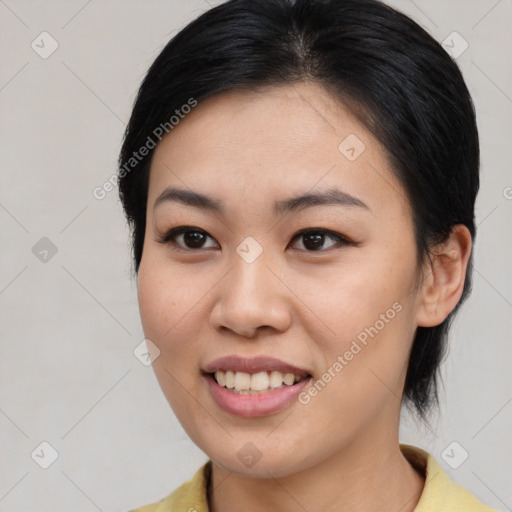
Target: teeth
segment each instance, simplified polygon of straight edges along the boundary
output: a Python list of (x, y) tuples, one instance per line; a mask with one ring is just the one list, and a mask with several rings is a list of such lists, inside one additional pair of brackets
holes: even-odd
[(251, 386), (251, 376), (249, 373), (241, 372), (236, 372), (235, 374), (234, 381), (234, 385), (235, 389), (240, 390), (248, 390)]
[[(226, 386), (226, 383), (228, 379), (226, 378), (226, 374), (223, 372), (216, 372), (215, 375), (215, 377), (220, 386)], [(234, 379), (230, 379), (230, 384), (231, 382)]]
[[(235, 387), (235, 376), (234, 372), (230, 371), (225, 372), (225, 387), (232, 389)], [(224, 372), (217, 372), (220, 374), (224, 374)], [(220, 385), (219, 378), (218, 380), (218, 381)]]
[(258, 372), (260, 373), (253, 374), (251, 378), (250, 385), (250, 389), (257, 391), (267, 390), (269, 386), (269, 376), (267, 372)]
[(288, 373), (284, 375), (284, 379), (283, 380), (286, 385), (293, 385), (294, 383), (294, 374), (290, 373)]
[(229, 389), (235, 393), (246, 394), (260, 394), (268, 391), (274, 389), (292, 385), (300, 381), (303, 377), (289, 373), (284, 374), (278, 371), (266, 372), (259, 372), (252, 375), (246, 372), (218, 371), (214, 375), (218, 384)]
[(277, 388), (281, 386), (283, 382), (283, 377), (284, 377), (282, 373), (277, 371), (272, 371), (270, 375), (270, 387), (273, 388)]

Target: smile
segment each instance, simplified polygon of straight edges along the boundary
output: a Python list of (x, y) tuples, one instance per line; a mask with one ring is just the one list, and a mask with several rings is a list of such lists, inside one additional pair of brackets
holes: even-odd
[(283, 373), (279, 371), (264, 371), (251, 374), (246, 372), (236, 371), (220, 371), (220, 370), (211, 375), (220, 386), (234, 393), (246, 395), (255, 395), (264, 394), (285, 387), (291, 386), (300, 381), (308, 376), (295, 375), (294, 373)]
[(279, 387), (256, 391), (250, 390), (243, 390), (239, 391), (234, 388), (232, 390), (220, 385), (212, 374), (203, 374), (209, 391), (209, 394), (214, 403), (223, 411), (235, 416), (247, 418), (251, 418), (273, 414), (281, 411), (295, 404), (296, 407), (301, 405), (298, 399), (299, 395), (312, 382), (312, 377), (306, 377), (290, 385), (284, 384)]

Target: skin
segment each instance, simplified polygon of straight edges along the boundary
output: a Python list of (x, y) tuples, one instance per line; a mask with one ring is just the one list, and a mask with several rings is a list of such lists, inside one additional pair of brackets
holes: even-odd
[[(230, 90), (203, 101), (188, 114), (156, 148), (151, 167), (144, 248), (138, 275), (138, 295), (144, 334), (161, 350), (153, 365), (164, 395), (189, 436), (213, 461), (210, 509), (214, 511), (257, 510), (295, 511), (299, 509), (331, 511), (414, 510), (423, 489), (425, 479), (411, 467), (399, 450), (398, 434), (401, 399), (409, 354), (416, 327), (439, 325), (460, 300), (472, 239), (465, 226), (456, 226), (447, 242), (433, 249), (433, 263), (417, 267), (411, 208), (401, 184), (395, 178), (383, 147), (346, 107), (315, 83), (302, 83), (257, 91)], [(226, 413), (215, 404), (201, 375), (201, 368), (216, 358), (233, 354), (248, 357), (267, 354), (308, 370), (318, 380), (349, 347), (352, 341), (398, 301), (403, 308), (306, 406), (294, 400), (285, 410), (255, 418), (243, 418)], [(369, 207), (323, 205), (276, 216), (270, 208), (274, 201), (335, 186), (363, 201)], [(174, 202), (163, 202), (154, 210), (155, 199), (170, 185), (214, 196), (225, 204), (224, 216)], [(355, 243), (342, 245), (327, 235), (320, 251), (308, 250), (308, 240), (294, 235), (303, 228), (324, 228), (341, 234)], [(186, 225), (207, 232), (203, 248), (188, 248), (182, 235), (167, 244), (159, 242), (171, 228)], [(248, 263), (237, 254), (236, 247), (250, 235), (264, 250), (254, 262)], [(349, 134), (355, 134), (365, 145), (364, 151), (352, 162), (337, 147)], [(248, 441), (255, 445), (262, 457), (249, 469), (236, 456)]]

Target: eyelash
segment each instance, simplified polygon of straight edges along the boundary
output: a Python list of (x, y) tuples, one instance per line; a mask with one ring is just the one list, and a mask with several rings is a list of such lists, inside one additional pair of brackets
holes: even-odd
[[(291, 241), (292, 241), (299, 237), (314, 234), (323, 234), (335, 240), (337, 243), (326, 249), (313, 250), (301, 249), (299, 250), (311, 253), (324, 252), (331, 249), (339, 248), (339, 246), (354, 245), (357, 244), (339, 233), (327, 229), (319, 228), (306, 228), (295, 233)], [(211, 239), (214, 240), (206, 231), (192, 226), (181, 226), (169, 230), (163, 237), (158, 240), (158, 243), (174, 245), (177, 246), (177, 250), (190, 251), (198, 252), (205, 249), (202, 248), (192, 248), (179, 246), (173, 239), (178, 236), (188, 232), (198, 232), (204, 234)]]

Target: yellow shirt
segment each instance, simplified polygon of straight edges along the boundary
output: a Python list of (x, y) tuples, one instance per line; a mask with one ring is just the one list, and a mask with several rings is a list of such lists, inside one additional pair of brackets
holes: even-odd
[[(425, 485), (418, 503), (414, 512), (498, 512), (485, 505), (467, 490), (453, 481), (430, 454), (419, 448), (410, 445), (400, 444), (400, 448), (403, 454), (410, 463), (425, 476)], [(211, 459), (195, 473), (192, 479), (182, 484), (168, 496), (160, 501), (136, 509), (129, 512), (208, 512), (207, 489), (211, 471)]]

